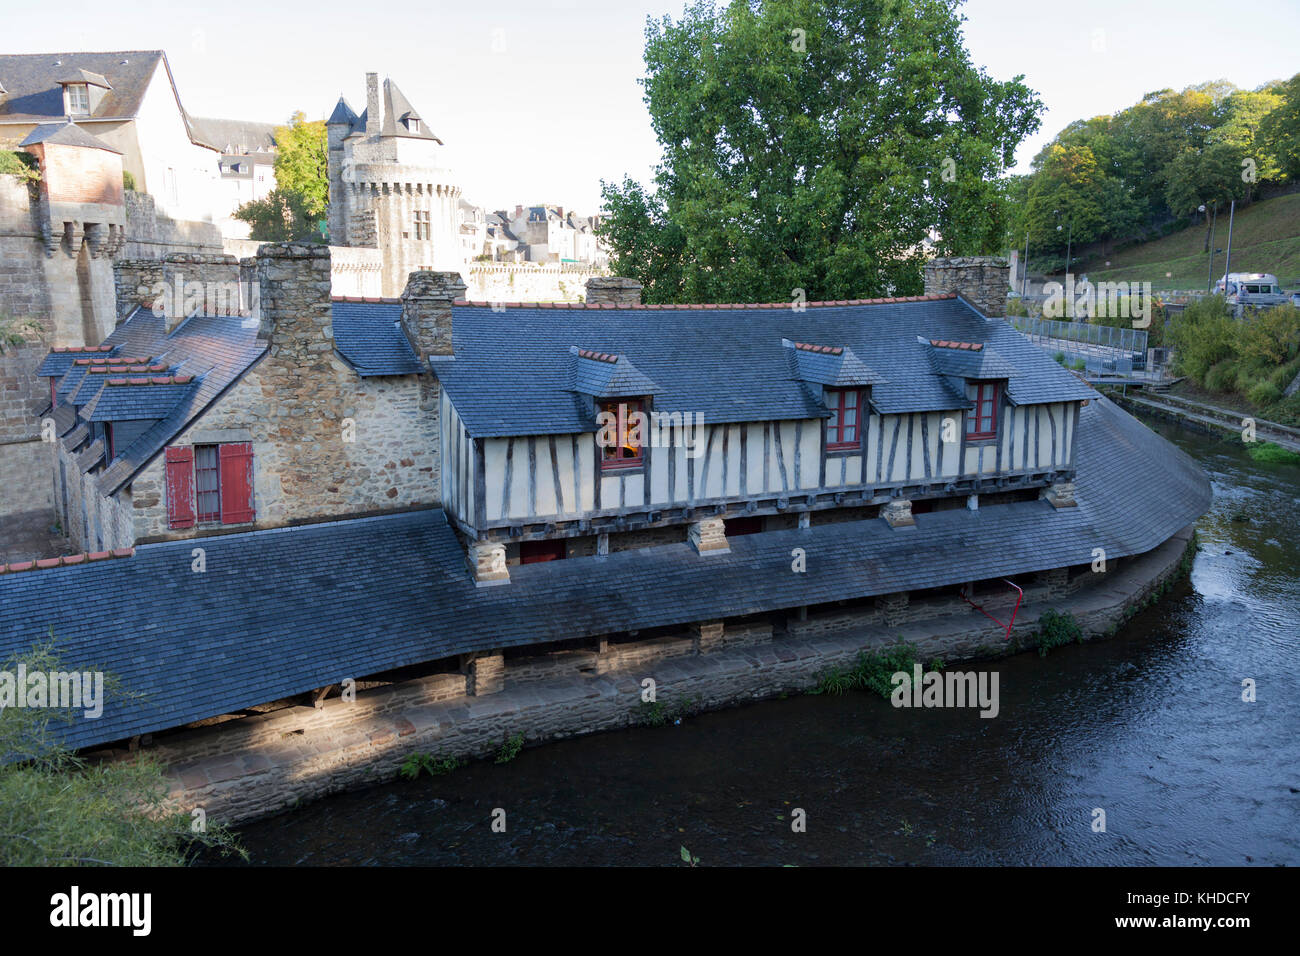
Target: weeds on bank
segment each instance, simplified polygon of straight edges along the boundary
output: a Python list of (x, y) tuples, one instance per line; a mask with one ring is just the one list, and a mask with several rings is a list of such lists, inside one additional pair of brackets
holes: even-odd
[(464, 761), (458, 758), (451, 757), (438, 759), (427, 753), (413, 753), (408, 756), (399, 770), (399, 774), (407, 779), (416, 779), (423, 772), (431, 776), (438, 776), (447, 774), (463, 765)]
[(1035, 644), (1041, 657), (1045, 657), (1051, 649), (1071, 643), (1082, 643), (1084, 635), (1077, 621), (1070, 612), (1062, 613), (1049, 609), (1041, 616)]
[(1255, 442), (1245, 443), (1249, 455), (1254, 461), (1262, 463), (1300, 464), (1300, 455), (1271, 442), (1265, 441), (1257, 441)]
[(654, 727), (662, 726), (672, 723), (678, 723), (682, 718), (695, 715), (701, 711), (696, 699), (692, 698), (674, 708), (667, 707), (660, 701), (648, 702), (642, 701), (634, 712), (632, 722), (636, 725)]
[(503, 764), (510, 762), (521, 752), (525, 738), (521, 732), (504, 739), (503, 743), (496, 755), (494, 763)]
[[(914, 644), (902, 640), (872, 653), (861, 652), (854, 664), (847, 667), (835, 667), (823, 673), (812, 693), (837, 695), (853, 689), (870, 690), (887, 699), (893, 691), (892, 674), (901, 671), (911, 674), (917, 661), (917, 650)], [(944, 665), (943, 660), (935, 658), (925, 670), (932, 671), (941, 670)]]

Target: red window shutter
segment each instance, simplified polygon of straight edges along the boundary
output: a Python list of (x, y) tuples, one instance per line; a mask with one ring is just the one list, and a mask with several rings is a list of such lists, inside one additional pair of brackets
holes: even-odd
[(193, 446), (176, 446), (165, 448), (165, 478), (169, 528), (175, 529), (193, 527), (195, 523), (194, 500)]
[(221, 520), (223, 524), (250, 522), (254, 519), (253, 496), (253, 452), (251, 443), (219, 445), (221, 505)]

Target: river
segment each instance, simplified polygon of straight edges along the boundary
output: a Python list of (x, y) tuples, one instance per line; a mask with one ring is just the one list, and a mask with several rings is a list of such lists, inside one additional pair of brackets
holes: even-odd
[[(401, 781), (326, 799), (244, 828), (239, 835), (255, 864), (310, 865), (606, 864), (680, 865), (683, 846), (704, 865), (1013, 864), (1052, 865), (1300, 865), (1300, 466), (1255, 464), (1238, 445), (1153, 422), (1153, 426), (1197, 458), (1212, 476), (1215, 504), (1199, 525), (1202, 546), (1190, 578), (1108, 640), (1058, 648), (1045, 658), (1029, 653), (989, 665), (1000, 673), (1001, 713), (985, 720), (974, 710), (902, 710), (862, 692), (837, 697), (802, 695), (689, 718), (676, 725), (599, 734), (527, 749), (509, 763), (476, 762), (444, 776)], [(1242, 680), (1256, 681), (1256, 702), (1242, 701)], [(505, 833), (491, 827), (496, 810), (504, 811)], [(1093, 830), (1098, 808), (1105, 812), (1105, 832)], [(802, 809), (807, 831), (791, 829)]]

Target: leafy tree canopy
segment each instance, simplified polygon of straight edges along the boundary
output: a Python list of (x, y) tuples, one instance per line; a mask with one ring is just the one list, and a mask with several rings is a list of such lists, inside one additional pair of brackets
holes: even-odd
[(1041, 103), (1020, 77), (1000, 83), (973, 66), (964, 47), (953, 0), (735, 0), (722, 8), (704, 0), (688, 7), (681, 18), (647, 22), (645, 100), (664, 155), (651, 189), (630, 180), (601, 183), (609, 216), (601, 230), (611, 247), (613, 270), (642, 281), (647, 302), (788, 300), (801, 288), (810, 300), (919, 292), (924, 242), (931, 237), (941, 253), (968, 254), (1001, 249), (1007, 226), (1006, 181), (999, 178), (1022, 139), (1038, 127)]
[(251, 238), (259, 241), (278, 242), (319, 238), (319, 216), (311, 212), (308, 199), (298, 192), (276, 186), (264, 199), (251, 201), (242, 205), (234, 214), (234, 218), (249, 224)]
[[(1300, 77), (1252, 91), (1242, 90), (1222, 79), (1177, 90), (1166, 89), (1149, 93), (1139, 102), (1115, 114), (1076, 121), (1065, 127), (1036, 157), (1023, 192), (1028, 205), (1012, 217), (1012, 240), (1019, 242), (1028, 234), (1032, 249), (1056, 254), (1065, 251), (1071, 220), (1075, 243), (1140, 236), (1147, 229), (1196, 213), (1202, 204), (1208, 207), (1252, 199), (1261, 183), (1276, 183), (1300, 176)], [(1051, 217), (1058, 210), (1067, 229), (1057, 231)]]
[(320, 237), (319, 224), (326, 214), (328, 203), (327, 133), (324, 121), (308, 121), (300, 110), (293, 114), (288, 125), (275, 128), (276, 150), (274, 165), (277, 186), (265, 198), (244, 203), (235, 213), (235, 218), (249, 224), (251, 238), (262, 241), (286, 241)]

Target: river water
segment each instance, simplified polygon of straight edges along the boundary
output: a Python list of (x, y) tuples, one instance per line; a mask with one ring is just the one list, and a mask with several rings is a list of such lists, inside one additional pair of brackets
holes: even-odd
[[(690, 718), (677, 725), (605, 733), (525, 750), (509, 764), (475, 763), (444, 776), (401, 781), (327, 799), (245, 828), (239, 836), (255, 863), (288, 865), (621, 864), (680, 865), (683, 846), (704, 865), (861, 864), (1300, 865), (1300, 466), (1255, 464), (1238, 445), (1168, 426), (1152, 425), (1196, 457), (1213, 477), (1214, 505), (1199, 525), (1202, 546), (1189, 581), (1137, 616), (1113, 639), (995, 662), (1000, 678), (1001, 714), (982, 720), (976, 710), (895, 709), (884, 699), (857, 692), (838, 697), (798, 696)], [(1242, 701), (1242, 680), (1256, 681), (1256, 702)], [(802, 809), (807, 831), (793, 833), (791, 820)], [(491, 828), (496, 810), (504, 811), (505, 833)], [(1094, 831), (1097, 809), (1105, 811), (1105, 832)]]

